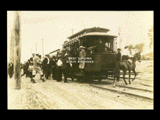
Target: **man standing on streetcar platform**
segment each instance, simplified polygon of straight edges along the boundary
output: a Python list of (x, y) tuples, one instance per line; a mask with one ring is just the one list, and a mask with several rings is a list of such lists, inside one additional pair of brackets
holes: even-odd
[(38, 72), (40, 74), (40, 78), (44, 83), (45, 79), (44, 81), (42, 70), (40, 66), (41, 66), (41, 61), (37, 53), (33, 58), (33, 65), (32, 78), (31, 79), (33, 80), (31, 80), (34, 84), (35, 82), (34, 77), (35, 77)]
[(116, 58), (117, 62), (121, 60), (121, 49), (120, 48), (116, 49), (118, 50), (118, 52), (116, 56)]
[(83, 74), (84, 70), (83, 72), (85, 65), (85, 61), (86, 53), (85, 48), (86, 47), (80, 46), (80, 50), (79, 55), (80, 59), (79, 62), (80, 60), (79, 66), (80, 72), (82, 72)]

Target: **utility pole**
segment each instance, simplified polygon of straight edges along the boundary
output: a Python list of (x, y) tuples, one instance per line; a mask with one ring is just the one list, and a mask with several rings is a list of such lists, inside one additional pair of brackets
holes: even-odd
[(71, 30), (72, 32), (72, 36), (74, 32), (72, 31), (74, 30), (76, 30), (72, 28)]
[(15, 42), (14, 33), (14, 29), (11, 29), (11, 33), (10, 46), (10, 52), (9, 56), (10, 56), (9, 62), (12, 62), (14, 65), (14, 40)]
[(17, 89), (17, 90), (21, 88), (21, 74), (20, 76), (21, 71), (20, 66), (21, 50), (21, 39), (20, 32), (21, 32), (20, 28), (21, 30), (20, 25), (20, 12), (16, 11), (15, 10), (15, 14), (14, 27), (15, 40), (14, 44), (15, 42), (14, 47), (14, 73), (15, 85), (15, 89)]
[(119, 42), (119, 48), (121, 48), (122, 41), (121, 36), (121, 27), (119, 27), (118, 30)]

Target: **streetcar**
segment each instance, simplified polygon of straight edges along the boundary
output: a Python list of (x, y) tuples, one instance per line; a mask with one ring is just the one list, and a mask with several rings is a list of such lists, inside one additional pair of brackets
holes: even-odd
[(113, 75), (113, 71), (115, 66), (116, 61), (117, 47), (117, 37), (119, 36), (113, 35), (108, 33), (110, 30), (106, 28), (94, 27), (92, 28), (86, 28), (68, 37), (69, 40), (64, 42), (62, 46), (62, 48), (64, 48), (71, 52), (75, 52), (74, 56), (71, 55), (71, 57), (77, 58), (76, 61), (78, 61), (79, 51), (80, 50), (79, 47), (81, 46), (85, 47), (86, 54), (86, 58), (93, 62), (86, 62), (85, 65), (84, 69), (84, 73), (81, 73), (79, 70), (79, 66), (77, 62), (76, 63), (72, 63), (72, 81), (75, 77), (79, 82), (80, 79), (89, 80), (96, 80), (100, 81), (103, 79), (109, 78), (108, 77), (109, 75)]

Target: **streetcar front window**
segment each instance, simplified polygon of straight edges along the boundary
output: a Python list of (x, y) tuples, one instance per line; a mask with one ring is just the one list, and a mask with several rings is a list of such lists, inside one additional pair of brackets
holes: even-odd
[(106, 53), (112, 51), (113, 51), (113, 38), (109, 37), (104, 37), (94, 36), (90, 37), (92, 36), (88, 37), (86, 37), (86, 38), (82, 40), (84, 41), (81, 41), (81, 45), (85, 45), (86, 49), (89, 53)]

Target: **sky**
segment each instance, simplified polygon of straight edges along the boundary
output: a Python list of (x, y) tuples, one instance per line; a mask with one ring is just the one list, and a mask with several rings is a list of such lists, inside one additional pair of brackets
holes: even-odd
[[(147, 34), (149, 29), (153, 26), (153, 11), (22, 11), (20, 12), (21, 20), (21, 61), (22, 63), (31, 57), (31, 53), (36, 51), (36, 43), (37, 45), (37, 53), (41, 54), (42, 56), (42, 40), (43, 38), (44, 46), (44, 54), (46, 54), (54, 50), (61, 48), (64, 41), (66, 41), (68, 37), (72, 35), (72, 30), (73, 28), (73, 33), (79, 32), (81, 30), (85, 28), (100, 27), (104, 28), (108, 28), (110, 29), (110, 33), (117, 35), (118, 35), (118, 29), (120, 26), (121, 30), (121, 37), (123, 41), (122, 46), (128, 45), (130, 44), (135, 45), (140, 43), (144, 43), (145, 45), (144, 49), (145, 52), (149, 52), (149, 50), (148, 46), (150, 41)], [(13, 26), (14, 11), (7, 11), (7, 28), (8, 52), (9, 50), (9, 43), (11, 34), (11, 30)]]

